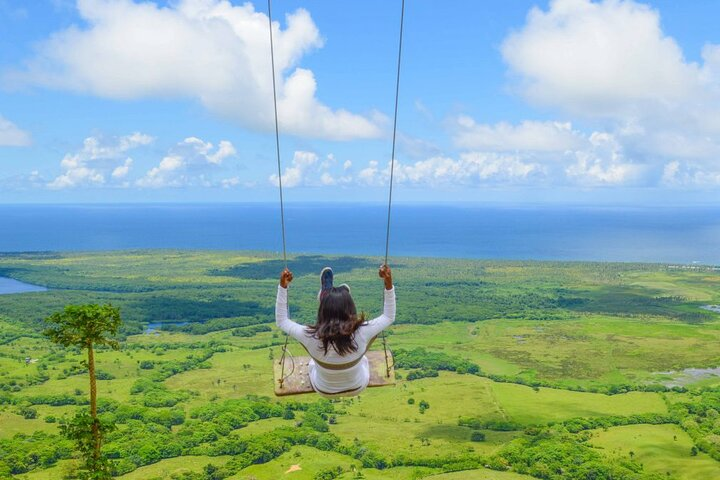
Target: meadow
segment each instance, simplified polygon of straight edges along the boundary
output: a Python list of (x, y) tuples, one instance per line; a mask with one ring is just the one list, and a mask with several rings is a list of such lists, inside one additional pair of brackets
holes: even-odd
[[(272, 365), (280, 356), (284, 337), (274, 326), (274, 294), (282, 262), (268, 252), (147, 251), (92, 253), (21, 253), (0, 255), (0, 276), (47, 287), (49, 291), (0, 295), (0, 478), (35, 479), (71, 478), (74, 462), (72, 445), (59, 434), (58, 424), (77, 409), (87, 407), (87, 375), (81, 351), (54, 346), (42, 334), (45, 317), (71, 303), (112, 303), (120, 308), (123, 319), (120, 350), (101, 349), (96, 356), (101, 416), (118, 426), (103, 445), (118, 478), (129, 479), (421, 479), (443, 480), (598, 479), (720, 479), (720, 376), (697, 374), (720, 366), (720, 314), (700, 308), (720, 301), (720, 271), (717, 267), (622, 263), (538, 262), (396, 258), (392, 262), (398, 299), (398, 317), (387, 338), (396, 356), (397, 385), (366, 391), (357, 398), (328, 401), (314, 395), (274, 398)], [(306, 324), (314, 320), (319, 270), (326, 265), (334, 266), (337, 281), (350, 283), (358, 307), (372, 316), (382, 307), (382, 283), (377, 277), (378, 258), (301, 255), (289, 259), (295, 278), (290, 290), (290, 316)], [(291, 351), (298, 356), (303, 349), (291, 343)], [(147, 330), (148, 324), (161, 325), (160, 330)]]

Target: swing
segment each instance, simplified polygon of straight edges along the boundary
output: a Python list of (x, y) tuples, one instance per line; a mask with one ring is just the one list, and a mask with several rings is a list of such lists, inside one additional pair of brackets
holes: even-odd
[[(274, 386), (274, 392), (276, 396), (282, 396), (302, 394), (315, 392), (310, 382), (309, 375), (309, 364), (311, 360), (310, 356), (295, 357), (291, 354), (288, 348), (289, 337), (286, 333), (281, 359), (277, 362), (273, 362)], [(383, 351), (366, 351), (365, 356), (368, 360), (370, 368), (370, 378), (368, 387), (381, 387), (395, 384), (394, 364), (392, 353), (387, 347), (384, 330), (381, 334)], [(395, 155), (402, 44), (405, 0), (401, 1), (401, 10), (396, 84), (392, 147), (388, 204), (385, 253), (385, 266), (388, 259)], [(276, 89), (272, 27), (271, 0), (268, 0), (268, 13), (270, 40), (275, 128), (277, 161), (283, 252), (283, 260), (287, 269), (283, 190), (282, 183)]]

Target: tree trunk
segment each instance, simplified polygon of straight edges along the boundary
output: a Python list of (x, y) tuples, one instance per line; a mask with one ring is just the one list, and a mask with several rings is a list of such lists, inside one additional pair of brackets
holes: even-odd
[(88, 344), (88, 368), (90, 380), (90, 404), (91, 416), (93, 421), (92, 428), (92, 433), (94, 444), (94, 449), (93, 458), (97, 461), (100, 456), (100, 438), (99, 425), (97, 419), (97, 395), (95, 369), (93, 344)]

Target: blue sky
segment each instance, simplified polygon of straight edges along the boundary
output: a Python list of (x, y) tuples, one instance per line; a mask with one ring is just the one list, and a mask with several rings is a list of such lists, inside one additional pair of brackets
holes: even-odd
[[(481, 2), (407, 0), (396, 172), (398, 201), (462, 201), (536, 203), (706, 204), (715, 202), (720, 191), (720, 33), (714, 20), (720, 17), (720, 1), (656, 2), (564, 0), (534, 2), (489, 0)], [(145, 2), (126, 0), (0, 0), (0, 202), (271, 201), (277, 199), (266, 3), (188, 0)], [(400, 1), (274, 1), (284, 176), (288, 201), (383, 201), (386, 197)]]

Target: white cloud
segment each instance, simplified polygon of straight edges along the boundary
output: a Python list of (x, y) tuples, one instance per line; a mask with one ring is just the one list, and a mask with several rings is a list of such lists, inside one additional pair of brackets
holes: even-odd
[(112, 177), (116, 179), (120, 179), (127, 176), (134, 161), (130, 158), (127, 158), (124, 163), (124, 164), (117, 167), (112, 171)]
[[(348, 160), (344, 162), (338, 167), (338, 161), (332, 153), (328, 154), (322, 162), (316, 152), (302, 151), (295, 151), (291, 165), (284, 170), (282, 174), (282, 180), (283, 188), (328, 186), (343, 185), (347, 185), (353, 181), (353, 177), (347, 172), (353, 163)], [(278, 174), (272, 174), (268, 179), (273, 185), (279, 186)], [(338, 172), (333, 174), (333, 168)], [(342, 168), (342, 172), (338, 171)]]
[[(395, 165), (394, 180), (397, 184), (417, 186), (438, 186), (442, 185), (473, 186), (490, 183), (499, 184), (522, 184), (530, 182), (534, 178), (542, 179), (546, 173), (541, 165), (512, 154), (500, 154), (493, 152), (467, 152), (459, 155), (458, 159), (442, 156), (438, 156), (408, 164), (396, 161)], [(390, 165), (380, 170), (378, 161), (370, 161), (367, 167), (359, 172), (356, 181), (361, 184), (371, 186), (389, 186)]]
[(29, 146), (31, 143), (31, 139), (30, 134), (20, 129), (13, 123), (0, 115), (0, 146)]
[(378, 186), (389, 180), (389, 168), (385, 174), (381, 177), (380, 175), (379, 164), (376, 160), (369, 161), (368, 167), (361, 170), (358, 174), (358, 179), (361, 183), (369, 185), (373, 185)]
[[(415, 186), (463, 186), (467, 187), (493, 185), (576, 186), (599, 186), (644, 185), (654, 173), (648, 165), (628, 158), (622, 145), (614, 134), (607, 132), (594, 132), (589, 135), (574, 129), (569, 122), (544, 122), (528, 121), (515, 125), (500, 123), (494, 126), (478, 124), (470, 117), (463, 116), (453, 119), (454, 139), (458, 146), (468, 149), (452, 156), (434, 155), (412, 162), (395, 161), (395, 183)], [(353, 178), (357, 184), (372, 186), (388, 186), (390, 174), (390, 163), (382, 169), (378, 161), (372, 161)]]
[(625, 159), (621, 146), (611, 134), (594, 132), (590, 137), (590, 148), (567, 153), (569, 157), (576, 161), (565, 168), (565, 172), (568, 178), (578, 184), (587, 186), (620, 185), (642, 182), (647, 171), (647, 166), (631, 163)]
[(150, 144), (154, 139), (150, 136), (137, 132), (120, 138), (106, 139), (95, 136), (88, 137), (84, 140), (82, 149), (76, 152), (66, 154), (60, 164), (63, 173), (47, 184), (48, 189), (61, 189), (85, 186), (98, 186), (106, 184), (108, 180), (120, 180), (128, 173), (133, 162), (131, 158), (126, 156), (127, 151)]
[[(131, 0), (78, 0), (77, 7), (85, 25), (72, 27), (55, 33), (39, 46), (36, 56), (28, 61), (26, 70), (9, 74), (9, 80), (19, 83), (81, 92), (114, 99), (130, 99), (148, 97), (180, 97), (196, 99), (211, 111), (254, 129), (270, 130), (273, 124), (272, 83), (267, 16), (254, 10), (253, 4), (232, 5), (228, 0), (179, 0), (162, 7), (152, 2), (135, 3)], [(281, 29), (279, 22), (273, 23), (278, 90), (278, 113), (283, 131), (299, 135), (339, 140), (377, 137), (382, 134), (376, 116), (365, 117), (342, 109), (334, 110), (320, 102), (316, 96), (316, 79), (310, 70), (296, 67), (301, 58), (310, 51), (322, 46), (322, 37), (307, 10), (299, 9), (286, 17), (287, 28)]]
[[(282, 175), (282, 180), (283, 188), (291, 188), (302, 185), (306, 180), (305, 176), (308, 171), (317, 164), (319, 159), (317, 154), (313, 152), (301, 151), (295, 151), (291, 166), (286, 168)], [(271, 183), (277, 186), (280, 182), (277, 174), (272, 174), (269, 179)]]
[[(579, 185), (588, 186), (621, 185), (642, 183), (649, 169), (639, 162), (634, 162), (626, 158), (624, 148), (615, 134), (607, 132), (594, 132), (589, 135), (573, 128), (571, 122), (545, 121), (525, 121), (515, 125), (504, 122), (495, 125), (479, 124), (466, 115), (453, 119), (454, 141), (458, 147), (467, 149), (466, 155), (485, 160), (483, 166), (476, 165), (479, 179), (491, 177), (482, 173), (500, 174), (504, 168), (508, 175), (499, 177), (506, 179), (524, 179), (526, 175), (531, 181), (557, 185)], [(498, 153), (494, 157), (489, 153)]]
[[(218, 170), (225, 159), (236, 155), (236, 151), (231, 142), (225, 140), (221, 141), (216, 150), (212, 143), (204, 141), (196, 137), (189, 137), (178, 143), (156, 166), (152, 168), (142, 177), (135, 182), (136, 186), (144, 188), (156, 188), (198, 186), (210, 187), (219, 184), (212, 179), (212, 173)], [(226, 188), (234, 186), (232, 179), (220, 180), (220, 185)]]
[(214, 154), (208, 156), (208, 160), (209, 162), (217, 165), (221, 164), (224, 159), (233, 156), (237, 153), (233, 145), (228, 141), (223, 140), (219, 144), (218, 151)]
[(329, 186), (335, 185), (337, 184), (337, 180), (328, 172), (323, 172), (320, 178), (320, 183), (321, 181), (322, 185)]
[[(700, 63), (687, 61), (677, 42), (662, 31), (659, 12), (646, 5), (630, 0), (607, 0), (596, 2), (588, 0), (552, 0), (547, 10), (532, 8), (524, 25), (504, 40), (501, 51), (515, 79), (518, 90), (532, 102), (556, 109), (566, 115), (576, 116), (599, 127), (612, 137), (622, 155), (621, 161), (593, 144), (572, 147), (569, 155), (576, 160), (564, 171), (570, 180), (594, 184), (634, 184), (706, 182), (713, 177), (720, 151), (720, 45), (707, 44), (703, 49)], [(488, 148), (500, 136), (498, 129), (486, 126), (480, 141), (472, 146)], [(524, 143), (518, 137), (517, 127), (510, 127), (503, 144)], [(467, 138), (459, 137), (461, 145), (471, 145)], [(548, 133), (541, 136), (546, 139), (559, 137)]]
[(661, 181), (664, 186), (675, 187), (720, 187), (720, 166), (716, 165), (709, 168), (704, 165), (700, 165), (690, 162), (671, 161), (664, 166)]
[(456, 131), (454, 137), (455, 144), (461, 148), (489, 151), (507, 151), (526, 150), (546, 152), (560, 152), (580, 148), (587, 143), (580, 132), (573, 130), (571, 122), (552, 122), (524, 121), (517, 125), (512, 125), (506, 122), (501, 122), (495, 125), (478, 124), (471, 118), (467, 116), (459, 116), (456, 120)]
[(690, 98), (699, 84), (699, 66), (684, 61), (682, 51), (674, 40), (662, 32), (659, 13), (646, 5), (630, 1), (607, 0), (598, 2), (587, 0), (553, 0), (547, 12), (535, 7), (528, 14), (526, 26), (506, 38), (501, 47), (503, 56), (514, 72), (520, 76), (521, 88), (528, 97), (541, 103), (559, 106), (589, 115), (628, 113), (639, 103), (671, 102)]

